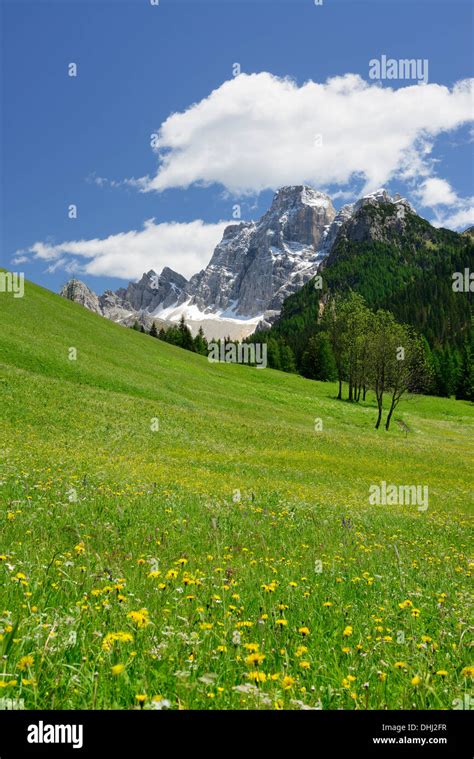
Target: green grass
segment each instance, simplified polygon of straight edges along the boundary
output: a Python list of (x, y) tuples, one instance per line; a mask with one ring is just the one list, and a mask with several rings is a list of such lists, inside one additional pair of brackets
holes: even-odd
[[(335, 400), (336, 387), (269, 370), (217, 364), (105, 320), (28, 282), (23, 300), (0, 294), (1, 486), (0, 639), (2, 696), (24, 699), (26, 708), (148, 708), (156, 695), (170, 702), (170, 708), (350, 708), (450, 708), (470, 692), (469, 651), (471, 485), (473, 406), (452, 400), (421, 397), (401, 402), (391, 432), (373, 430), (376, 413), (372, 396), (358, 406)], [(422, 513), (414, 506), (370, 506), (369, 487), (380, 482), (429, 486), (429, 509)], [(134, 640), (108, 642), (112, 632), (127, 632)], [(245, 661), (257, 646), (261, 662)], [(314, 431), (315, 418), (322, 419), (323, 432)], [(77, 349), (77, 361), (68, 360), (70, 347)], [(142, 619), (128, 614), (143, 609), (148, 613)], [(125, 665), (121, 674), (112, 674), (116, 664)], [(142, 706), (135, 696), (147, 695)]]

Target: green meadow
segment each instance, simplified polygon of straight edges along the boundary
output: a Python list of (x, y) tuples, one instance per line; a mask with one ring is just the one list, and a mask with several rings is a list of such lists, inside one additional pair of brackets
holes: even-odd
[[(371, 393), (361, 405), (336, 400), (337, 386), (267, 369), (217, 363), (108, 321), (29, 282), (23, 299), (0, 293), (0, 583), (0, 697), (21, 699), (29, 709), (307, 709), (448, 709), (464, 707), (472, 690), (472, 523), (473, 405), (466, 402), (419, 396), (401, 401), (390, 432), (373, 430), (377, 411)], [(368, 488), (381, 483), (428, 486), (430, 505), (370, 505)]]

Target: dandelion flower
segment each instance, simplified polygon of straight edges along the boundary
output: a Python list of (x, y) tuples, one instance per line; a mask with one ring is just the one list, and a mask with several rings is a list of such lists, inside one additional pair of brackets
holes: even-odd
[(255, 671), (247, 673), (247, 678), (254, 681), (263, 683), (267, 681), (267, 677), (265, 673), (258, 670), (255, 670)]
[(141, 609), (138, 611), (132, 611), (127, 614), (127, 618), (131, 620), (135, 624), (138, 629), (141, 629), (145, 627), (150, 623), (149, 617), (149, 612), (145, 609)]
[(302, 645), (298, 646), (295, 652), (296, 657), (300, 657), (304, 654), (307, 653), (308, 649), (306, 646)]
[(17, 667), (20, 671), (23, 671), (32, 666), (34, 662), (34, 658), (32, 654), (24, 656), (19, 660)]
[(245, 649), (252, 653), (254, 653), (258, 652), (259, 648), (259, 644), (257, 643), (247, 643), (245, 644), (244, 645)]
[(254, 664), (253, 665), (257, 666), (263, 662), (265, 658), (265, 655), (258, 653), (252, 653), (247, 656), (245, 660), (246, 664), (250, 665)]

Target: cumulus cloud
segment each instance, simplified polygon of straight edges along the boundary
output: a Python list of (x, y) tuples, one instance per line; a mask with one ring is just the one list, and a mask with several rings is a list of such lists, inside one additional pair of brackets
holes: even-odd
[(462, 198), (457, 194), (448, 181), (437, 177), (430, 177), (423, 182), (414, 194), (421, 206), (433, 208), (434, 217), (430, 222), (435, 226), (461, 230), (470, 225), (474, 224), (474, 198)]
[(430, 153), (436, 136), (465, 124), (472, 119), (473, 80), (465, 80), (449, 88), (438, 84), (412, 85), (396, 89), (365, 81), (358, 75), (348, 74), (319, 83), (309, 81), (299, 87), (294, 81), (263, 72), (256, 74), (242, 74), (224, 83), (207, 97), (180, 113), (172, 114), (160, 127), (155, 147), (160, 162), (155, 176), (134, 180), (145, 191), (162, 191), (168, 188), (218, 183), (234, 194), (249, 194), (290, 184), (309, 183), (320, 188), (330, 185), (345, 186), (356, 178), (365, 182), (364, 191), (371, 191), (395, 178), (410, 179), (431, 175)]
[(470, 226), (474, 225), (474, 197), (464, 199), (458, 199), (458, 202), (448, 210), (447, 209), (442, 213), (437, 212), (434, 219), (431, 222), (434, 226), (457, 230), (461, 231)]
[(455, 203), (459, 200), (456, 194), (449, 183), (445, 180), (437, 177), (433, 177), (426, 180), (421, 184), (419, 190), (415, 193), (421, 204), (426, 207), (432, 207), (440, 205), (451, 205)]
[(80, 273), (98, 276), (112, 276), (127, 280), (139, 278), (143, 272), (153, 269), (159, 273), (164, 266), (169, 266), (188, 278), (207, 264), (215, 247), (221, 238), (227, 222), (206, 224), (199, 219), (188, 223), (155, 223), (154, 218), (146, 221), (142, 230), (133, 230), (99, 239), (68, 241), (57, 244), (37, 242), (26, 251), (17, 251), (17, 260), (25, 258), (25, 254), (30, 254), (36, 259), (48, 262), (48, 270), (53, 271), (58, 268), (62, 268), (71, 273)]

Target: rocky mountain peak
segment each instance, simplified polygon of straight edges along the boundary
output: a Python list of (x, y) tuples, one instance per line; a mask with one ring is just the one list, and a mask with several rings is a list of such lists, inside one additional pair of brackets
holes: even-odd
[(120, 291), (125, 307), (129, 307), (135, 311), (147, 311), (151, 313), (161, 306), (165, 308), (175, 302), (181, 294), (187, 282), (186, 278), (170, 269), (169, 267), (165, 267), (159, 276), (153, 269), (144, 274), (137, 283), (131, 282), (123, 293)]
[(397, 193), (392, 197), (383, 187), (377, 190), (360, 198), (353, 206), (355, 211), (356, 211), (365, 206), (369, 205), (376, 206), (376, 205), (391, 204), (397, 206), (399, 211), (402, 210), (402, 212), (407, 211), (411, 213), (417, 213), (408, 200), (402, 197)]
[(284, 299), (303, 285), (305, 281), (315, 274), (318, 264), (318, 249), (326, 228), (332, 221), (336, 213), (330, 198), (323, 193), (305, 185), (283, 187), (275, 193), (271, 206), (258, 222), (245, 222), (228, 226), (206, 269), (190, 279), (179, 301), (189, 307), (195, 307), (205, 315), (221, 313), (223, 317), (251, 319), (268, 311), (278, 312)]
[(308, 186), (301, 185), (280, 188), (274, 196), (270, 209), (261, 219), (259, 226), (266, 228), (268, 235), (272, 233), (278, 235), (278, 244), (288, 241), (313, 246), (317, 249), (319, 245), (325, 225), (332, 221), (336, 213), (331, 200), (327, 195)]
[(76, 278), (71, 278), (63, 287), (60, 292), (60, 295), (68, 299), (76, 302), (85, 307), (89, 310), (96, 313), (101, 313), (101, 310), (98, 296), (84, 283)]
[(337, 254), (338, 244), (342, 239), (350, 240), (354, 242), (375, 241), (382, 242), (388, 240), (400, 239), (406, 229), (410, 217), (417, 214), (410, 202), (398, 194), (392, 196), (382, 188), (361, 198), (354, 203), (343, 206), (336, 216), (335, 220), (327, 232), (321, 251), (324, 255), (325, 265), (330, 264)]
[(275, 193), (270, 210), (283, 207), (287, 210), (293, 206), (300, 205), (306, 205), (312, 207), (323, 207), (327, 208), (332, 206), (331, 198), (326, 194), (307, 185), (298, 185), (296, 186), (285, 186), (281, 188)]

